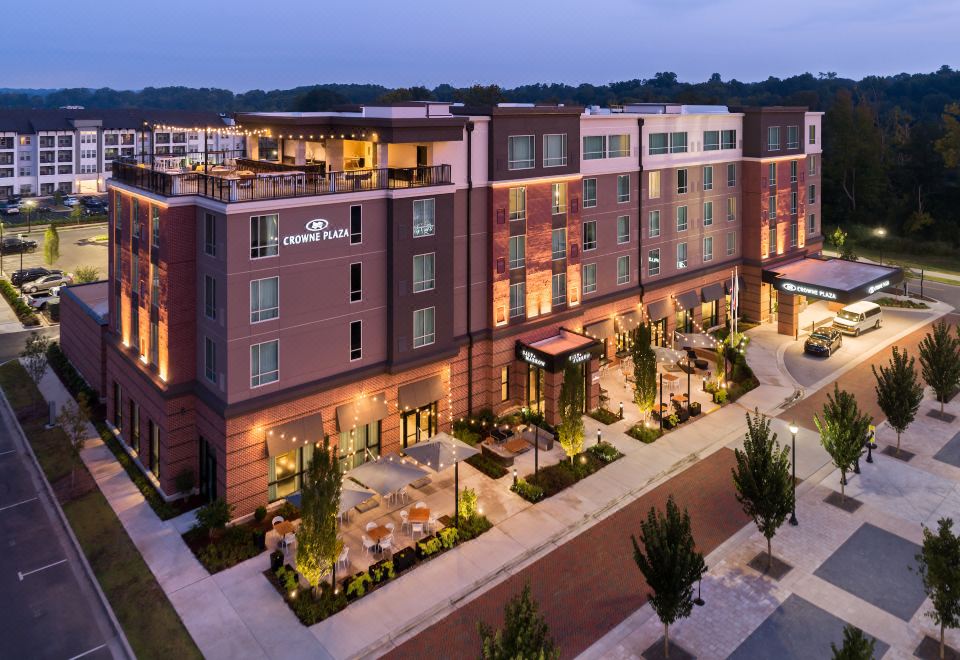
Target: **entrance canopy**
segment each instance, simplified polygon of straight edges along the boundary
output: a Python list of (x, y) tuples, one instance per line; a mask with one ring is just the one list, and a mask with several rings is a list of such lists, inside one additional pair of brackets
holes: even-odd
[(603, 343), (585, 335), (561, 328), (559, 334), (539, 341), (528, 344), (518, 340), (516, 344), (516, 359), (543, 368), (552, 373), (563, 371), (567, 364), (579, 364), (601, 356), (603, 349)]
[(837, 259), (825, 259), (810, 257), (762, 269), (762, 281), (773, 285), (777, 291), (846, 304), (860, 300), (887, 287), (894, 286), (902, 282), (903, 274), (901, 268)]

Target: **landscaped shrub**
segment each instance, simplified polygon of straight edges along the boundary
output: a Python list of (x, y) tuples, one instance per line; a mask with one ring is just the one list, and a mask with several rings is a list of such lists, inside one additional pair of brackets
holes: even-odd
[(612, 462), (622, 456), (615, 446), (609, 443), (599, 443), (588, 448), (588, 452), (600, 460), (606, 463)]
[(431, 537), (430, 538), (417, 542), (417, 551), (420, 558), (425, 558), (437, 553), (442, 549), (442, 544), (439, 538)]
[(392, 560), (382, 560), (371, 565), (368, 571), (372, 581), (375, 584), (386, 581), (395, 577), (394, 564)]
[(597, 408), (588, 413), (590, 417), (606, 425), (610, 425), (620, 420), (619, 415), (605, 408)]
[(281, 566), (276, 572), (276, 578), (285, 592), (292, 593), (298, 588), (299, 584), (296, 572), (291, 567), (285, 566)]
[(544, 495), (544, 489), (527, 481), (521, 477), (517, 481), (510, 489), (529, 502), (534, 503), (542, 499)]
[(259, 554), (261, 550), (257, 542), (256, 532), (245, 526), (237, 526), (226, 529), (222, 535), (202, 548), (197, 555), (198, 559), (210, 573), (215, 573), (235, 565)]
[(20, 321), (26, 326), (34, 326), (39, 325), (39, 319), (33, 309), (21, 299), (17, 290), (6, 280), (0, 280), (0, 293), (8, 302)]
[(873, 301), (877, 304), (884, 307), (904, 308), (913, 309), (928, 309), (929, 307), (925, 302), (919, 302), (909, 299), (903, 299), (897, 298), (883, 297)]
[(197, 522), (196, 527), (211, 533), (214, 531), (224, 529), (231, 518), (232, 506), (223, 499), (219, 498), (200, 508), (196, 513)]
[(284, 501), (275, 511), (274, 514), (282, 517), (286, 520), (294, 520), (300, 518), (300, 509), (288, 501)]
[(476, 537), (492, 528), (492, 523), (483, 515), (478, 513), (467, 519), (460, 519), (458, 530), (459, 541), (462, 543), (470, 540)]
[(365, 572), (361, 572), (356, 575), (350, 580), (346, 590), (347, 599), (362, 597), (373, 582), (369, 574)]
[(508, 469), (499, 462), (492, 458), (481, 453), (470, 457), (465, 462), (492, 479), (498, 479), (508, 474)]
[(288, 603), (302, 624), (309, 626), (324, 620), (343, 609), (347, 606), (347, 599), (342, 590), (335, 594), (331, 586), (325, 582), (321, 582), (319, 595), (315, 595), (312, 589), (299, 589), (294, 598), (286, 597)]
[(726, 403), (727, 399), (727, 392), (725, 389), (721, 389), (714, 392), (713, 397), (714, 402), (718, 404), (722, 404)]
[(447, 527), (441, 530), (440, 530), (437, 536), (443, 548), (448, 550), (456, 544), (459, 534), (457, 527)]
[(477, 503), (477, 495), (475, 490), (468, 488), (464, 488), (460, 493), (458, 499), (458, 508), (457, 512), (460, 518), (466, 519), (471, 517), (476, 514), (478, 506)]
[(663, 431), (659, 427), (659, 425), (655, 427), (647, 427), (641, 424), (638, 424), (628, 429), (627, 434), (645, 444), (651, 444), (663, 435)]
[(267, 510), (265, 506), (260, 506), (255, 509), (254, 515), (254, 519), (258, 524), (264, 521), (267, 515)]

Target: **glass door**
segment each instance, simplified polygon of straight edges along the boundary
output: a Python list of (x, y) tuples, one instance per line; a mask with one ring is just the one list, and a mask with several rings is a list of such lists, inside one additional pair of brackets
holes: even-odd
[(651, 342), (653, 346), (665, 347), (667, 344), (666, 338), (667, 328), (667, 322), (666, 318), (651, 322)]
[(199, 437), (199, 457), (200, 461), (199, 468), (199, 492), (204, 501), (211, 502), (215, 500), (217, 495), (216, 490), (216, 476), (217, 472), (216, 463), (216, 457), (215, 453), (205, 438)]
[(529, 410), (538, 413), (542, 413), (544, 409), (544, 401), (543, 397), (544, 391), (544, 370), (537, 366), (528, 364), (527, 393), (527, 406)]
[(403, 413), (402, 418), (403, 447), (406, 447), (428, 439), (437, 432), (437, 412), (438, 406), (437, 401), (420, 408)]

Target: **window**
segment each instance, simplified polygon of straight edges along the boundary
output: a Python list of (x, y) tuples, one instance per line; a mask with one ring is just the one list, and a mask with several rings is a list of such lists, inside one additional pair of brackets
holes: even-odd
[(216, 217), (210, 213), (205, 213), (204, 228), (204, 254), (211, 256), (216, 256)]
[(649, 155), (659, 155), (668, 153), (668, 133), (651, 133), (648, 138), (649, 140), (648, 151)]
[(552, 305), (557, 306), (564, 305), (566, 302), (567, 293), (566, 288), (566, 273), (557, 273), (552, 276)]
[(798, 224), (796, 221), (792, 221), (790, 227), (790, 236), (791, 234), (790, 243), (790, 247), (796, 247), (798, 242)]
[(713, 225), (713, 201), (704, 202), (703, 213), (703, 223), (704, 227)]
[(703, 238), (703, 261), (708, 262), (713, 260), (713, 240), (714, 240), (712, 236), (708, 236)]
[(251, 217), (251, 259), (255, 259), (276, 256), (279, 250), (278, 214)]
[(597, 206), (597, 189), (596, 187), (597, 183), (595, 178), (589, 178), (587, 179), (583, 179), (583, 208), (592, 208)]
[(776, 126), (768, 127), (768, 142), (767, 147), (768, 151), (778, 151), (780, 148), (780, 127)]
[(660, 198), (661, 190), (661, 171), (652, 171), (648, 173), (648, 199), (656, 199)]
[(432, 198), (428, 199), (416, 200), (413, 203), (413, 237), (432, 236), (435, 232), (435, 200)]
[(816, 125), (808, 125), (808, 144), (816, 144)]
[(618, 203), (629, 202), (631, 197), (630, 184), (630, 175), (618, 175), (617, 182), (617, 199)]
[(525, 264), (525, 235), (510, 236), (509, 245), (509, 265), (510, 269), (524, 268)]
[(787, 149), (795, 149), (799, 148), (799, 126), (788, 126), (787, 141)]
[(594, 250), (597, 246), (597, 240), (596, 221), (583, 221), (583, 247), (584, 251)]
[(718, 130), (714, 130), (712, 131), (704, 131), (703, 136), (703, 147), (704, 151), (720, 150), (720, 135)]
[(208, 274), (203, 277), (205, 282), (204, 291), (204, 306), (206, 319), (216, 319), (217, 315), (216, 304), (216, 279)]
[(648, 275), (653, 276), (660, 274), (660, 248), (648, 250)]
[(435, 341), (435, 307), (424, 308), (414, 312), (414, 328), (413, 332), (414, 336), (413, 345), (417, 348), (433, 344)]
[(732, 188), (736, 186), (737, 179), (736, 172), (736, 165), (732, 163), (727, 165), (727, 182), (728, 188)]
[(796, 215), (798, 211), (798, 195), (797, 191), (791, 191), (791, 215)]
[(413, 289), (415, 293), (433, 290), (435, 287), (435, 253), (430, 253), (414, 256), (413, 269), (414, 273), (413, 277), (414, 281)]
[(775, 189), (777, 186), (777, 167), (776, 163), (768, 163), (768, 187)]
[(610, 135), (608, 138), (608, 156), (611, 158), (630, 156), (630, 134), (620, 134), (618, 135)]
[(216, 343), (209, 337), (205, 337), (204, 366), (204, 371), (206, 379), (216, 385), (217, 380), (216, 365)]
[(687, 169), (679, 169), (676, 171), (677, 177), (677, 194), (684, 194), (688, 192), (688, 173)]
[(552, 260), (558, 260), (565, 259), (567, 249), (566, 232), (565, 228), (552, 229)]
[(510, 307), (509, 314), (510, 318), (515, 318), (524, 316), (525, 312), (525, 282), (521, 282), (510, 285)]
[(687, 243), (683, 242), (677, 244), (677, 268), (680, 269), (686, 268), (688, 264), (688, 256)]
[(630, 216), (626, 215), (617, 217), (617, 243), (620, 244), (628, 243), (630, 240)]
[(139, 293), (139, 254), (135, 251), (133, 251), (131, 261), (131, 290), (133, 294)]
[(797, 183), (797, 172), (798, 166), (797, 161), (790, 161), (790, 183)]
[(624, 255), (617, 258), (617, 285), (629, 283), (630, 279), (630, 259), (629, 255)]
[(150, 444), (149, 459), (150, 469), (156, 478), (160, 479), (160, 451), (159, 426), (151, 420), (148, 423), (149, 440)]
[(505, 365), (501, 367), (500, 374), (501, 398), (501, 402), (507, 401), (509, 398), (509, 371), (510, 373), (509, 365)]
[(256, 387), (277, 381), (279, 376), (278, 350), (279, 346), (279, 340), (274, 340), (262, 343), (251, 345), (251, 387)]
[(816, 225), (815, 214), (812, 213), (808, 215), (808, 233), (812, 235), (816, 233)]
[(816, 175), (817, 171), (816, 154), (808, 155), (807, 165), (808, 163), (807, 174), (812, 176)]
[(31, 136), (20, 136), (19, 139), (19, 144), (22, 146), (29, 146), (31, 143)]
[(131, 304), (131, 334), (130, 341), (132, 347), (139, 350), (140, 346), (140, 338), (139, 334), (140, 330), (139, 317), (139, 306), (136, 304)]
[(554, 183), (551, 187), (551, 206), (553, 214), (561, 214), (566, 212), (567, 206), (567, 184), (565, 183)]
[(350, 272), (350, 294), (349, 299), (351, 303), (362, 301), (362, 263), (359, 262), (349, 264)]
[(721, 133), (721, 145), (723, 150), (731, 149), (735, 149), (737, 140), (736, 136), (738, 132), (734, 129), (729, 130), (723, 130)]
[(597, 265), (595, 264), (587, 264), (583, 266), (583, 293), (587, 294), (595, 292), (597, 289), (596, 275), (597, 269)]
[(736, 251), (736, 232), (728, 232), (726, 235), (726, 255), (729, 256), (734, 255)]
[(543, 163), (544, 167), (566, 166), (567, 162), (567, 134), (547, 134), (543, 136), (544, 144)]
[(132, 201), (131, 210), (131, 224), (132, 236), (135, 238), (139, 238), (140, 234), (139, 213), (139, 200), (135, 197)]
[(362, 207), (359, 205), (354, 205), (350, 207), (350, 244), (353, 245), (362, 243)]
[(159, 207), (151, 206), (151, 222), (152, 244), (153, 248), (158, 248), (160, 240), (160, 212)]
[(159, 307), (159, 274), (155, 268), (152, 275), (151, 290), (151, 305), (154, 307)]
[(602, 159), (606, 158), (606, 136), (583, 136), (583, 160), (587, 160)]
[(671, 132), (669, 135), (670, 146), (669, 153), (687, 153), (687, 132)]
[(811, 184), (808, 189), (808, 203), (813, 205), (816, 201), (816, 188), (815, 184)]
[(357, 320), (350, 323), (350, 361), (355, 361), (362, 358), (362, 320)]
[(310, 462), (313, 454), (313, 445), (309, 444), (299, 447), (285, 453), (269, 458), (268, 469), (268, 499), (272, 501), (279, 500), (300, 490), (302, 486), (303, 474)]
[(736, 220), (736, 197), (729, 197), (726, 204), (727, 210), (727, 221), (731, 222)]
[(278, 292), (279, 276), (250, 281), (250, 323), (256, 323), (277, 318), (279, 314), (279, 297)]
[(777, 229), (775, 223), (771, 223), (768, 230), (768, 254), (771, 256), (775, 255), (777, 251)]
[(150, 364), (157, 367), (159, 360), (159, 323), (155, 320), (151, 320), (150, 325)]
[(687, 206), (678, 206), (676, 214), (676, 231), (681, 232), (686, 231), (688, 227), (688, 223)]
[(118, 382), (114, 381), (113, 385), (114, 411), (114, 419), (113, 421), (114, 425), (118, 431), (122, 431), (123, 426), (122, 417), (122, 387)]
[(660, 210), (653, 210), (648, 213), (648, 219), (649, 237), (659, 237), (661, 232), (660, 219)]
[(768, 198), (768, 218), (775, 221), (777, 213), (777, 200), (776, 195), (770, 195)]
[(526, 215), (526, 187), (509, 188), (509, 216), (510, 220), (524, 220)]
[(533, 135), (525, 135), (521, 136), (508, 136), (508, 169), (512, 170), (529, 169), (534, 167), (535, 161), (535, 141)]
[(713, 166), (705, 166), (703, 169), (703, 191), (709, 191), (713, 189)]

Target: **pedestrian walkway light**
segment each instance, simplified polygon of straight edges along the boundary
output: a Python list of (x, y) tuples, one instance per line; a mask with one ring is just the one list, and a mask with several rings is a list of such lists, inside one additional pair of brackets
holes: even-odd
[(798, 526), (798, 521), (796, 515), (796, 437), (799, 429), (795, 422), (792, 421), (788, 428), (792, 436), (791, 447), (792, 445), (792, 470), (793, 492), (793, 506), (789, 523), (793, 526)]

